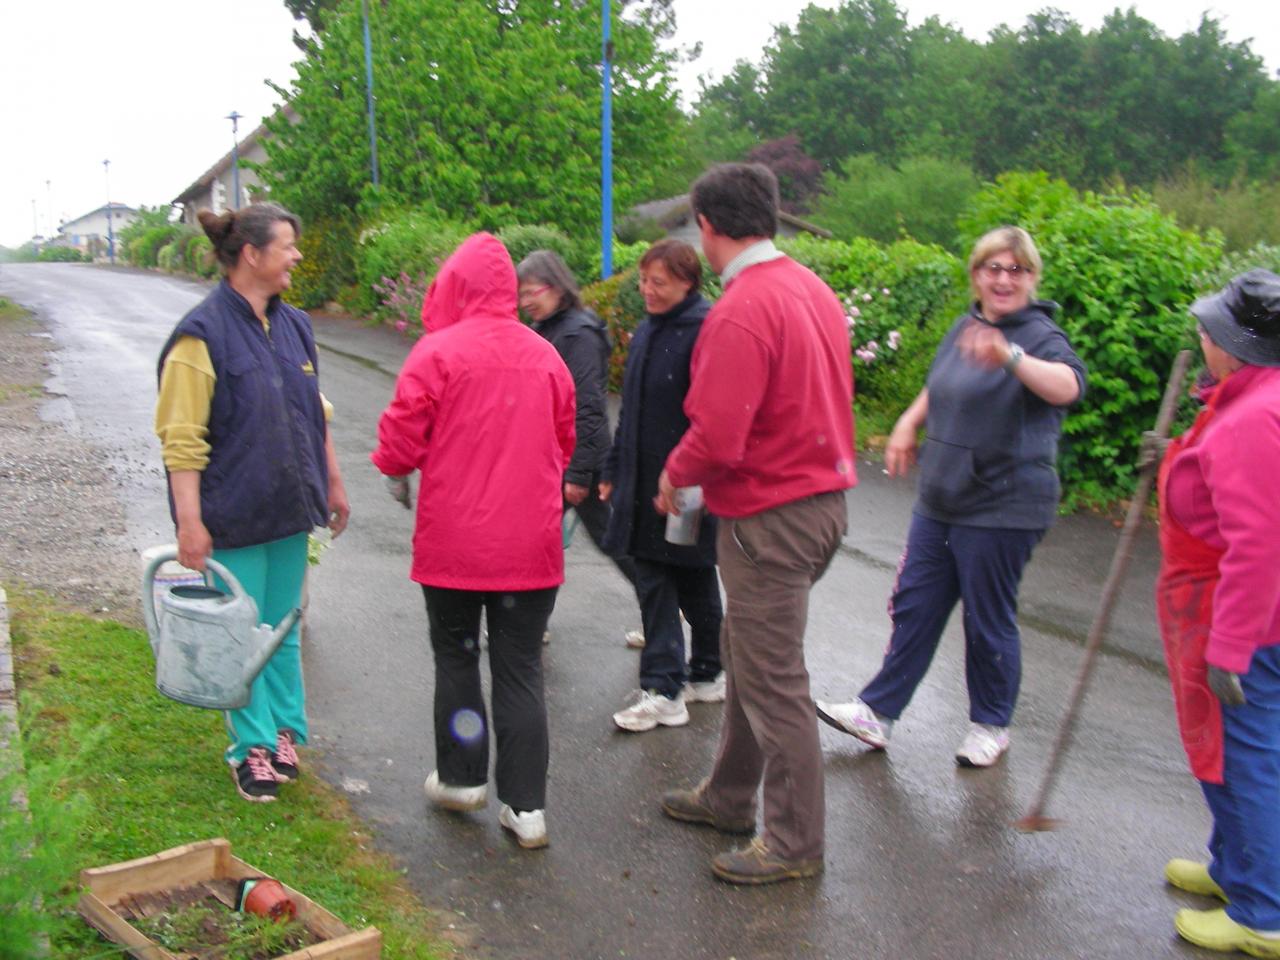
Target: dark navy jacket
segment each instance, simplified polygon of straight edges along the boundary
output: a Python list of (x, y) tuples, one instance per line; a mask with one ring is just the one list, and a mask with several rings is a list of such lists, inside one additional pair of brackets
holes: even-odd
[(665, 540), (665, 518), (657, 513), (651, 503), (657, 492), (658, 479), (668, 455), (690, 426), (682, 406), (690, 384), (690, 362), (693, 348), (711, 304), (695, 292), (665, 314), (649, 315), (637, 328), (629, 347), (624, 374), (620, 420), (603, 472), (603, 480), (615, 484), (611, 499), (613, 510), (602, 546), (615, 555), (627, 555), (683, 566), (714, 566), (716, 523), (711, 516), (704, 517), (697, 545), (676, 547)]
[[(1033, 393), (1008, 371), (984, 369), (965, 360), (956, 344), (961, 331), (971, 323), (987, 323), (974, 308), (958, 320), (940, 344), (927, 377), (928, 400), (926, 439), (920, 454), (919, 495), (914, 511), (939, 522), (979, 527), (1044, 530), (1053, 522), (1059, 497), (1059, 482), (1056, 470), (1058, 440), (1068, 407), (1052, 405)], [(1074, 371), (1083, 398), (1088, 371), (1053, 318), (1059, 306), (1051, 301), (1037, 301), (1004, 317), (996, 325), (1011, 343), (1021, 346), (1028, 356), (1066, 364)]]
[(178, 338), (191, 335), (206, 342), (216, 378), (209, 424), (210, 460), (200, 479), (201, 517), (218, 550), (265, 543), (310, 530), (327, 522), (328, 478), (325, 445), (326, 428), (317, 377), (318, 358), (308, 315), (275, 297), (268, 303), (269, 336), (247, 301), (225, 281), (180, 321), (160, 354), (159, 369)]

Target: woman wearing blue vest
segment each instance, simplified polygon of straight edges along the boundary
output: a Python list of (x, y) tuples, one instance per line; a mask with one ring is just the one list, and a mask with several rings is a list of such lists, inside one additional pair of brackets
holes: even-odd
[[(231, 570), (257, 604), (262, 620), (275, 624), (299, 604), (307, 560), (307, 538), (314, 526), (328, 525), (336, 537), (347, 525), (349, 506), (327, 425), (329, 407), (319, 391), (317, 353), (308, 316), (280, 299), (301, 256), (297, 248), (299, 219), (278, 205), (263, 203), (218, 215), (206, 210), (198, 215), (225, 275), (219, 286), (180, 321), (161, 352), (155, 426), (162, 445), (181, 564), (202, 572), (210, 555)], [(241, 797), (255, 803), (275, 800), (279, 784), (298, 777), (296, 746), (307, 739), (298, 627), (294, 627), (253, 684), (248, 706), (225, 713), (231, 744), (225, 754)]]

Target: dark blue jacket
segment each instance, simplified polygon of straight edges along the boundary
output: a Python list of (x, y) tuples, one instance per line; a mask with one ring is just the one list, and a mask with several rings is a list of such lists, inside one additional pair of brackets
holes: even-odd
[(716, 521), (705, 516), (697, 545), (676, 547), (665, 540), (665, 518), (657, 513), (651, 503), (657, 492), (658, 478), (669, 455), (690, 425), (682, 407), (690, 384), (690, 362), (693, 348), (711, 304), (695, 292), (670, 311), (659, 315), (649, 315), (637, 328), (629, 347), (624, 374), (620, 418), (602, 477), (615, 485), (611, 499), (612, 513), (602, 546), (615, 555), (627, 555), (683, 566), (714, 566)]
[(178, 338), (191, 335), (206, 342), (216, 378), (207, 439), (211, 447), (209, 462), (200, 479), (201, 517), (218, 550), (265, 543), (310, 530), (327, 522), (328, 478), (325, 445), (326, 428), (317, 377), (318, 358), (308, 315), (275, 297), (268, 303), (269, 336), (247, 301), (225, 281), (180, 321), (160, 354), (159, 369)]
[[(956, 344), (959, 335), (968, 324), (986, 322), (975, 307), (958, 320), (940, 344), (927, 377), (928, 400), (926, 439), (920, 454), (919, 495), (914, 511), (943, 523), (989, 528), (1046, 529), (1053, 523), (1059, 498), (1059, 482), (1056, 470), (1058, 440), (1068, 407), (1047, 403), (1004, 369), (987, 370), (965, 360)], [(1087, 376), (1086, 368), (1053, 318), (1059, 306), (1051, 301), (1037, 301), (1004, 317), (996, 325), (1010, 342), (1023, 348), (1027, 356), (1067, 364), (1075, 373), (1083, 399)]]

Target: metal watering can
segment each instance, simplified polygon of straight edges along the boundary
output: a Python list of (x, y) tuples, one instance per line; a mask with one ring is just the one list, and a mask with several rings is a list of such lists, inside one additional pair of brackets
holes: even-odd
[[(144, 568), (142, 587), (144, 620), (156, 661), (156, 687), (162, 694), (187, 705), (222, 710), (242, 708), (249, 703), (252, 683), (293, 627), (302, 612), (296, 607), (275, 627), (259, 623), (258, 607), (229, 569), (210, 557), (205, 585), (176, 585), (156, 596), (155, 577), (161, 565), (178, 557), (176, 548), (158, 552)], [(212, 573), (216, 573), (232, 590), (230, 596), (213, 586)]]

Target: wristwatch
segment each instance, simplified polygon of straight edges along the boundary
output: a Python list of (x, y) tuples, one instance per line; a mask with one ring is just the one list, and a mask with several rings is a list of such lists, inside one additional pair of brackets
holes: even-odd
[(1015, 343), (1010, 345), (1010, 356), (1002, 366), (1005, 371), (1012, 373), (1023, 359), (1025, 355), (1024, 349), (1019, 345)]

